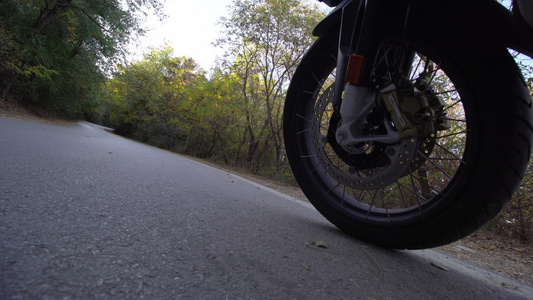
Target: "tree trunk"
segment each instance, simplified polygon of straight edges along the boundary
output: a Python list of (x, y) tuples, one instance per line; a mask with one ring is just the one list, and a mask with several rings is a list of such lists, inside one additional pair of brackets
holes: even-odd
[(2, 92), (1, 99), (2, 101), (6, 101), (7, 99), (7, 95), (13, 84), (15, 80), (15, 79), (14, 75), (8, 82), (6, 86)]
[(38, 34), (53, 20), (61, 16), (61, 13), (68, 7), (72, 0), (54, 0), (47, 2), (44, 8), (41, 12), (39, 17), (34, 25), (34, 27), (37, 31)]

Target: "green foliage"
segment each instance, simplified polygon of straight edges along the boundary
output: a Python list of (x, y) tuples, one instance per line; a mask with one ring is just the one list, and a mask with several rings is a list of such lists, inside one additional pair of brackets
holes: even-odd
[(121, 68), (107, 84), (105, 97), (109, 114), (106, 119), (118, 133), (173, 150), (203, 158), (208, 158), (257, 173), (283, 173), (287, 168), (283, 153), (281, 117), (285, 91), (290, 78), (301, 58), (312, 42), (311, 29), (323, 15), (315, 6), (306, 6), (294, 0), (286, 1), (259, 0), (249, 1), (235, 0), (230, 18), (221, 21), (226, 31), (218, 44), (227, 47), (229, 59), (223, 63), (226, 70), (217, 69), (208, 81), (190, 59), (173, 57), (171, 48), (153, 49), (140, 61)]
[(192, 59), (183, 57), (173, 57), (171, 48), (167, 46), (160, 49), (153, 49), (143, 60), (121, 68), (108, 83), (106, 89), (106, 101), (109, 107), (109, 124), (114, 127), (119, 134), (132, 137), (168, 149), (184, 152), (202, 157), (209, 157), (213, 155), (216, 143), (227, 142), (219, 137), (231, 123), (235, 113), (230, 111), (235, 107), (227, 96), (231, 94), (226, 88), (227, 83), (222, 81), (208, 81), (203, 73)]
[(240, 94), (242, 98), (244, 110), (244, 122), (241, 127), (242, 133), (241, 150), (246, 151), (246, 159), (240, 163), (244, 166), (256, 174), (262, 168), (273, 164), (279, 172), (283, 161), (282, 128), (281, 119), (285, 88), (288, 86), (289, 80), (305, 51), (313, 41), (311, 33), (312, 28), (324, 15), (314, 6), (305, 5), (295, 0), (284, 1), (278, 0), (235, 0), (229, 18), (223, 18), (221, 22), (225, 29), (224, 37), (218, 41), (219, 45), (227, 46), (228, 52), (228, 57), (233, 60), (225, 61), (231, 72), (238, 79)]
[(0, 86), (2, 101), (9, 97), (19, 101), (32, 102), (50, 110), (71, 117), (79, 117), (98, 106), (98, 95), (101, 85), (104, 81), (106, 68), (124, 56), (130, 37), (143, 32), (139, 25), (142, 17), (141, 7), (152, 7), (156, 12), (162, 7), (157, 0), (131, 0), (127, 1), (113, 0), (4, 0), (0, 5)]
[(191, 116), (187, 114), (187, 108), (191, 87), (195, 85), (201, 75), (196, 70), (198, 66), (190, 59), (172, 57), (172, 51), (169, 47), (155, 50), (145, 56), (144, 60), (125, 67), (119, 67), (119, 71), (115, 75), (107, 84), (107, 100), (110, 106), (109, 122), (121, 135), (132, 136), (144, 141), (154, 143), (160, 146), (170, 147), (165, 139), (180, 139), (178, 132), (172, 128), (180, 127), (182, 135), (186, 135), (188, 128), (186, 120)]

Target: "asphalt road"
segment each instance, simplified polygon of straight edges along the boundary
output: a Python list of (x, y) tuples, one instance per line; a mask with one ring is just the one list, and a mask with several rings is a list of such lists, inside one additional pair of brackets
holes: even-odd
[(89, 123), (66, 126), (43, 124), (0, 117), (0, 299), (495, 299), (533, 298), (533, 288), (432, 250), (416, 251), (394, 251), (378, 248), (347, 236), (331, 225), (306, 203), (275, 192), (232, 175), (171, 153), (121, 138)]

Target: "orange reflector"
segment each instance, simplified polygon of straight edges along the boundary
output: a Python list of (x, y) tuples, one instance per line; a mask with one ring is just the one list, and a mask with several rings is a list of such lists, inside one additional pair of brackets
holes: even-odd
[(351, 55), (349, 59), (347, 71), (345, 81), (353, 85), (358, 85), (361, 69), (363, 64), (364, 56), (360, 55)]

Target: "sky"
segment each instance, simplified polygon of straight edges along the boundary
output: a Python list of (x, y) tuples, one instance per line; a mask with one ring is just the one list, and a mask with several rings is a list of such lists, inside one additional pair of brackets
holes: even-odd
[(140, 45), (131, 45), (130, 51), (133, 52), (132, 59), (141, 59), (143, 53), (147, 52), (149, 47), (159, 47), (168, 43), (174, 50), (174, 55), (191, 57), (206, 71), (210, 70), (214, 63), (217, 56), (221, 57), (223, 54), (223, 50), (218, 50), (213, 44), (219, 36), (221, 29), (217, 24), (221, 17), (229, 15), (227, 6), (231, 4), (234, 0), (166, 0), (165, 7), (165, 13), (168, 17), (161, 22), (156, 17), (149, 17), (144, 25), (147, 30), (146, 36), (142, 37), (138, 41)]
[[(143, 26), (148, 30), (145, 36), (139, 39), (139, 46), (131, 44), (130, 50), (132, 59), (142, 59), (142, 54), (148, 51), (149, 47), (159, 47), (168, 43), (174, 50), (174, 56), (185, 56), (193, 58), (205, 71), (211, 70), (214, 65), (217, 56), (222, 57), (224, 52), (222, 49), (218, 49), (213, 44), (221, 34), (221, 26), (216, 24), (222, 16), (229, 17), (229, 11), (228, 6), (232, 4), (234, 0), (166, 0), (165, 5), (165, 13), (168, 17), (161, 22), (156, 17), (149, 17)], [(321, 5), (326, 9), (326, 5)], [(309, 1), (314, 2), (318, 3), (318, 1)]]

